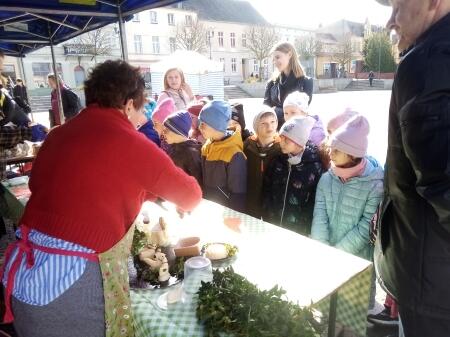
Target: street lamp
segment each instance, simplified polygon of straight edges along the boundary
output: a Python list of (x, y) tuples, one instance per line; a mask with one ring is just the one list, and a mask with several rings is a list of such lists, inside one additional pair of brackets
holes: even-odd
[(211, 30), (214, 28), (210, 29), (212, 28), (208, 29), (207, 35), (209, 48), (209, 58), (212, 59), (212, 51), (211, 42), (211, 38), (214, 37), (214, 30)]
[(378, 74), (378, 78), (380, 81), (381, 73), (381, 45), (382, 41), (381, 36), (381, 32), (382, 28), (380, 27), (378, 28), (379, 32), (378, 36), (379, 42), (379, 51)]

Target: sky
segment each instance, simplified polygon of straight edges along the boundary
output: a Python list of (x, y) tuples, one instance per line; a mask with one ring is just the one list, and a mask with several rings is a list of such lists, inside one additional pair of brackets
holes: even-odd
[(321, 24), (326, 25), (342, 19), (364, 23), (367, 17), (372, 25), (385, 25), (390, 16), (390, 7), (384, 6), (379, 4), (374, 0), (248, 0), (268, 21), (272, 23), (292, 25), (308, 28), (315, 29)]

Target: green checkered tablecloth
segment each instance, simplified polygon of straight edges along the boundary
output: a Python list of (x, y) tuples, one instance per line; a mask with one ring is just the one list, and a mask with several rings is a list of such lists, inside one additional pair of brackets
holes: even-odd
[(0, 183), (4, 186), (1, 187), (5, 190), (4, 197), (6, 202), (9, 209), (8, 212), (8, 216), (13, 222), (17, 224), (21, 217), (22, 217), (25, 205), (28, 200), (29, 194), (28, 184), (23, 184), (15, 186), (11, 186), (8, 181), (4, 181)]
[[(198, 227), (194, 235), (207, 236), (205, 242), (223, 241), (236, 243), (240, 249), (236, 261), (232, 264), (235, 271), (246, 277), (252, 282), (266, 289), (278, 284), (286, 290), (288, 299), (301, 305), (308, 305), (314, 302), (314, 307), (328, 316), (331, 293), (338, 292), (337, 311), (337, 322), (351, 329), (360, 336), (365, 336), (366, 322), (372, 271), (371, 264), (366, 261), (251, 217), (205, 201), (192, 216), (191, 222), (183, 225), (191, 228)], [(203, 326), (196, 320), (196, 294), (185, 302), (170, 305), (167, 311), (160, 310), (155, 302), (165, 290), (135, 290), (131, 294), (136, 330), (136, 337), (204, 337)], [(240, 233), (235, 233), (222, 224), (225, 217), (239, 218), (241, 220)], [(273, 273), (277, 270), (272, 261), (285, 261), (279, 267), (281, 275), (273, 277)], [(294, 276), (292, 266), (297, 266), (296, 274), (306, 276)], [(267, 259), (267, 264), (258, 262), (262, 257)], [(312, 280), (307, 280), (309, 274)]]
[(171, 304), (166, 312), (159, 309), (156, 303), (163, 291), (159, 290), (151, 291), (145, 290), (131, 291), (131, 298), (136, 331), (135, 336), (157, 337), (164, 337), (168, 336), (177, 337), (199, 337), (204, 335), (203, 326), (197, 323), (196, 312), (197, 296), (189, 297), (182, 303)]
[[(233, 264), (234, 270), (263, 289), (269, 289), (277, 284), (286, 290), (288, 300), (303, 306), (311, 305), (328, 315), (331, 295), (337, 292), (337, 322), (351, 329), (360, 336), (365, 336), (367, 311), (372, 273), (373, 269), (371, 263), (278, 227), (207, 201), (203, 202), (191, 215), (180, 221), (175, 215), (175, 208), (167, 214), (168, 223), (174, 227), (179, 237), (200, 236), (203, 243), (214, 242), (225, 242), (235, 244), (240, 248), (237, 257)], [(160, 310), (156, 304), (157, 298), (167, 290), (132, 290), (131, 297), (137, 337), (203, 337), (204, 333), (202, 326), (196, 319), (196, 295), (188, 297), (185, 302), (170, 305), (167, 311)], [(14, 188), (2, 182), (8, 189), (8, 203), (14, 214), (19, 218), (22, 213), (27, 198), (23, 198), (26, 186)], [(238, 218), (241, 223), (240, 227), (231, 229), (224, 225), (224, 218)], [(149, 207), (150, 216), (154, 215), (155, 205), (147, 203), (142, 208)]]

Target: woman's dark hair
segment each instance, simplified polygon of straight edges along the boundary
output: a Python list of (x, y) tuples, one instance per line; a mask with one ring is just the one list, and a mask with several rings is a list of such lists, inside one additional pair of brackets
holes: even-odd
[(118, 108), (122, 108), (128, 99), (133, 99), (133, 104), (136, 109), (143, 108), (145, 101), (145, 83), (139, 69), (130, 65), (126, 62), (121, 60), (108, 60), (94, 68), (89, 75), (88, 79), (84, 83), (84, 89), (86, 101), (86, 105), (95, 103), (102, 107)]

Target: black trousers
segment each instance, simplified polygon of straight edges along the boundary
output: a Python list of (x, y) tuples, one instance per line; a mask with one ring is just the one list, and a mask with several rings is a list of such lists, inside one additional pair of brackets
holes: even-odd
[(446, 319), (442, 319), (425, 316), (414, 311), (400, 307), (399, 310), (400, 317), (405, 337), (450, 337), (450, 316)]

